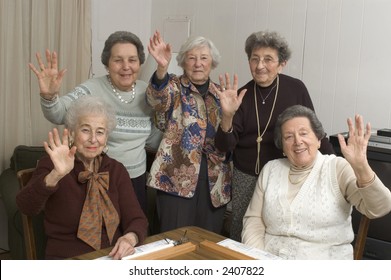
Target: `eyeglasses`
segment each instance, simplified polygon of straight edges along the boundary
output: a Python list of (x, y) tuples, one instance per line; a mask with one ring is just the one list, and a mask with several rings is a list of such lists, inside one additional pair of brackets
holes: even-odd
[(268, 66), (273, 64), (279, 61), (277, 60), (276, 60), (271, 57), (265, 57), (261, 58), (257, 57), (253, 57), (249, 60), (252, 65), (259, 65), (259, 64), (261, 61), (263, 65)]

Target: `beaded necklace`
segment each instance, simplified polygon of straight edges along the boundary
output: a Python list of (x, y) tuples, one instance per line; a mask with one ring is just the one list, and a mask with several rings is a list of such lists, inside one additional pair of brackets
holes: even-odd
[(132, 102), (135, 98), (135, 93), (136, 95), (135, 88), (135, 84), (137, 83), (133, 83), (131, 93), (130, 99), (129, 100), (125, 100), (116, 89), (113, 84), (108, 74), (107, 76), (107, 80), (108, 78), (109, 83), (111, 86), (113, 92), (118, 99), (123, 103), (128, 104)]

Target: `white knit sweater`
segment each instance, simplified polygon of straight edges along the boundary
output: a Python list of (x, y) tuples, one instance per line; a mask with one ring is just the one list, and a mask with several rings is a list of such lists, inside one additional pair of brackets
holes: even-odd
[(286, 259), (353, 259), (353, 249), (351, 243), (354, 237), (351, 222), (352, 205), (358, 206), (359, 210), (366, 212), (368, 208), (372, 214), (381, 216), (390, 211), (391, 203), (391, 194), (377, 177), (373, 184), (364, 188), (357, 188), (353, 171), (345, 159), (318, 153), (314, 166), (293, 200), (289, 202), (290, 186), (288, 176), (290, 165), (287, 159), (279, 159), (271, 161), (265, 165), (260, 176), (252, 199), (245, 216), (242, 237), (244, 243), (262, 249)]

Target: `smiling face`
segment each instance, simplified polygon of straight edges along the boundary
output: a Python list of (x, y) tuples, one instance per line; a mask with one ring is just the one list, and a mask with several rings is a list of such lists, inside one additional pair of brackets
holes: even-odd
[(207, 82), (212, 68), (212, 58), (210, 50), (206, 45), (202, 47), (198, 47), (191, 50), (187, 52), (184, 61), (184, 71), (189, 79), (194, 84), (201, 85)]
[(320, 141), (317, 137), (312, 129), (309, 119), (305, 117), (296, 117), (287, 121), (281, 126), (282, 138), (282, 146), (284, 154), (286, 155), (290, 163), (298, 167), (305, 167), (311, 165), (315, 160), (318, 150), (320, 146)]
[(263, 48), (254, 49), (249, 60), (249, 64), (251, 73), (255, 82), (262, 87), (266, 87), (272, 84), (274, 80), (281, 71), (286, 64), (286, 62), (279, 62), (278, 53), (275, 49), (269, 47)]
[(83, 116), (79, 118), (75, 131), (71, 131), (71, 134), (74, 140), (74, 144), (77, 148), (77, 156), (83, 163), (88, 168), (93, 161), (95, 157), (101, 154), (106, 144), (108, 136), (107, 127), (107, 122), (105, 118), (101, 116), (97, 115), (91, 115), (87, 116)]
[(122, 91), (129, 91), (132, 89), (132, 85), (136, 82), (141, 66), (136, 46), (130, 43), (117, 43), (111, 47), (111, 54), (108, 63), (108, 69), (111, 81), (115, 87)]

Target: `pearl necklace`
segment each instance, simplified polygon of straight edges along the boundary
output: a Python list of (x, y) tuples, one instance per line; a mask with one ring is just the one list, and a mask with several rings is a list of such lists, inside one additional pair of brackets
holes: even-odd
[(108, 81), (112, 88), (112, 90), (116, 97), (123, 103), (128, 104), (132, 102), (135, 98), (135, 93), (136, 95), (135, 88), (135, 83), (132, 84), (131, 96), (129, 100), (125, 100), (116, 89), (112, 83), (111, 79), (110, 78), (108, 74), (107, 77)]

